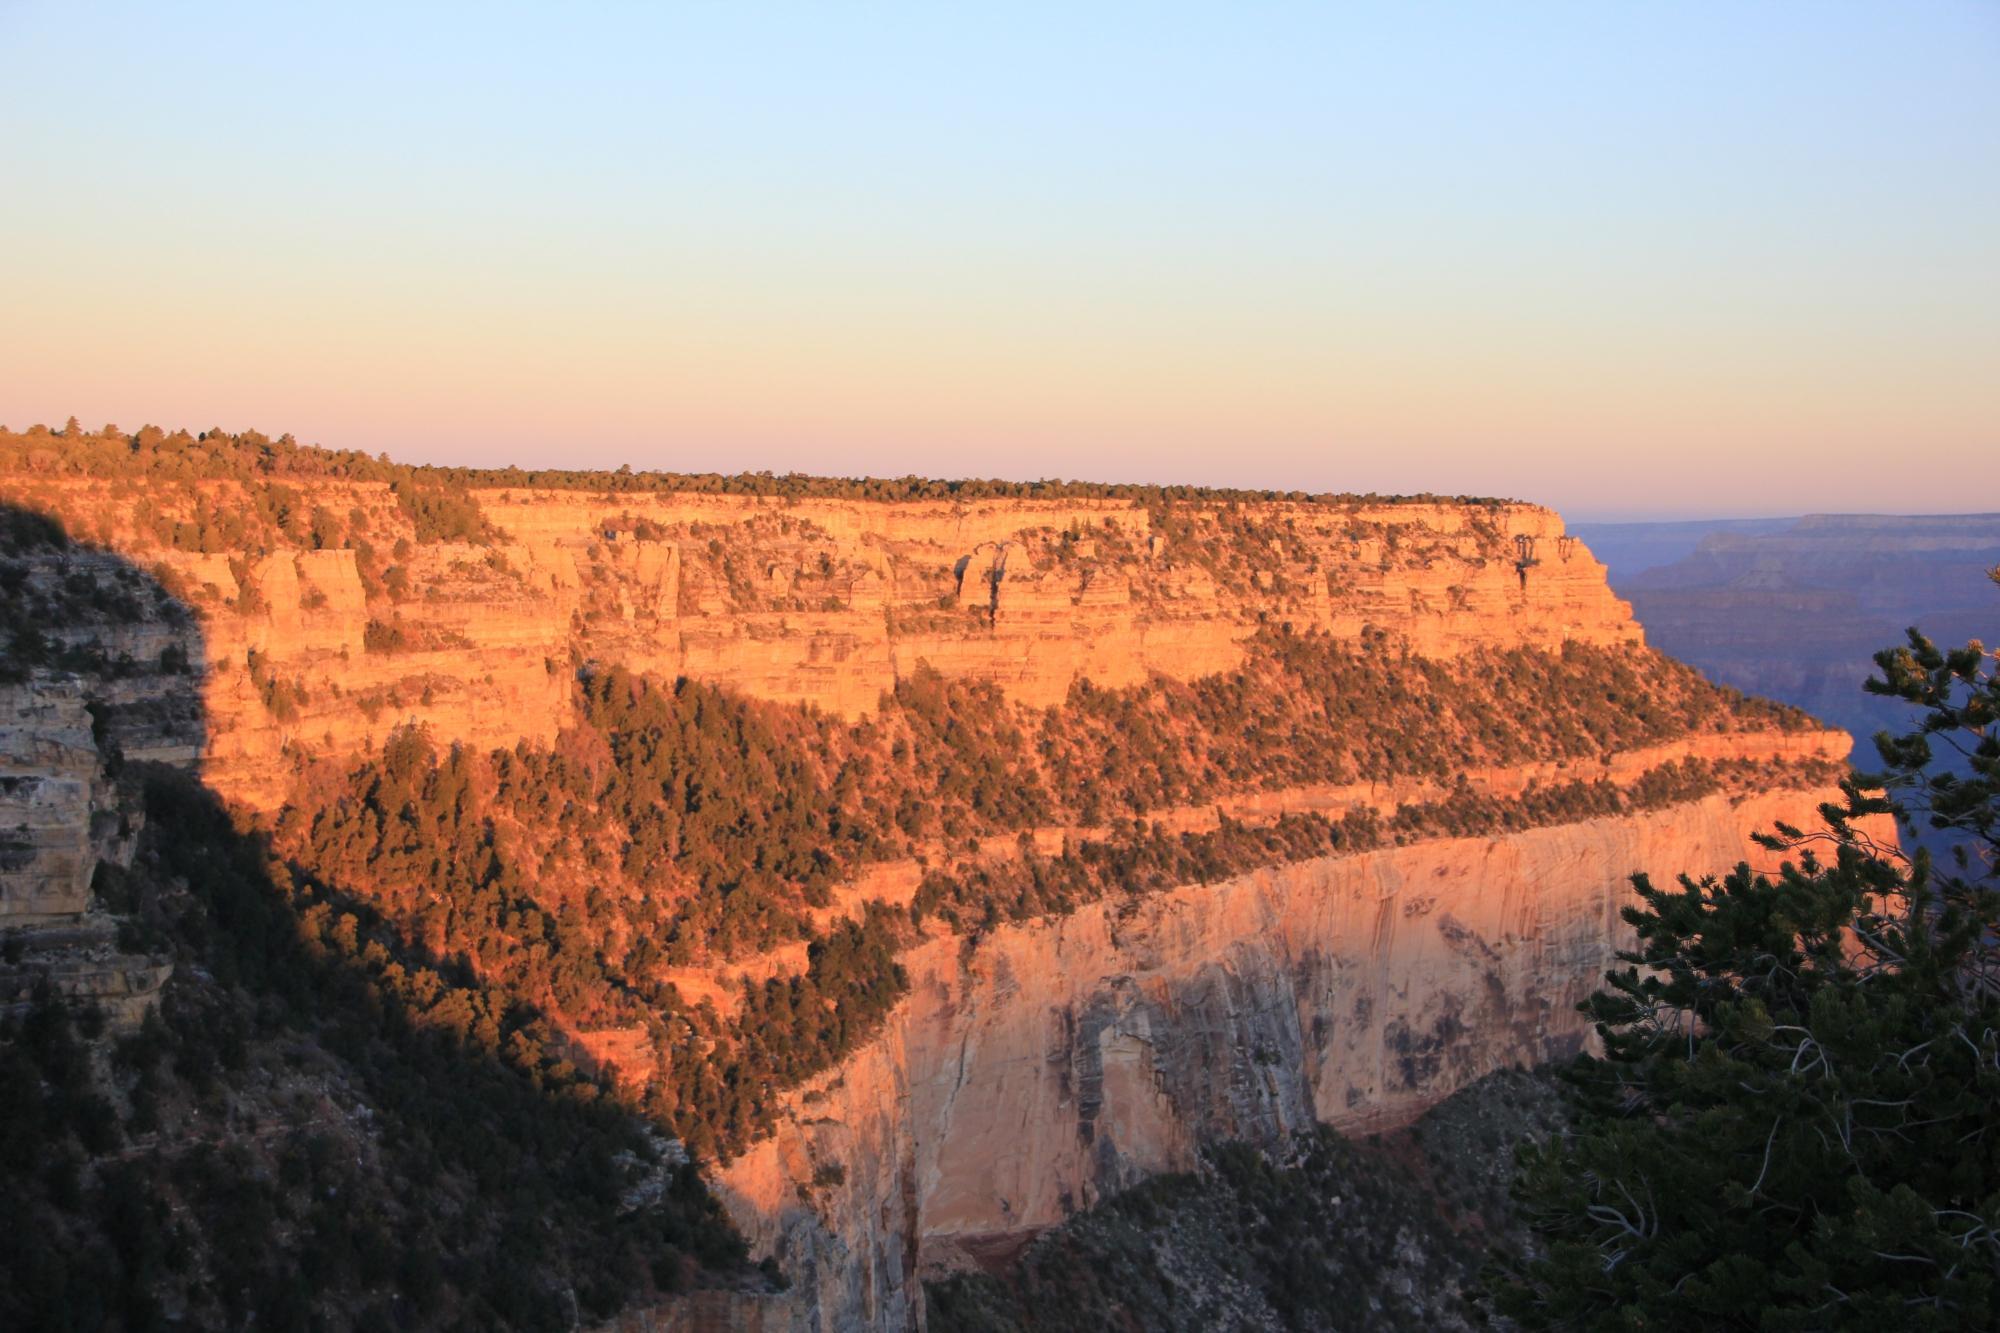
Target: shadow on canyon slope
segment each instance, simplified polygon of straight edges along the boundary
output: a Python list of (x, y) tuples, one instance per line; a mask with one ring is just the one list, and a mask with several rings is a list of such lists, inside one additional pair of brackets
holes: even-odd
[[(0, 1327), (151, 1327), (166, 1319), (237, 1326), (568, 1327), (692, 1286), (756, 1284), (741, 1243), (685, 1157), (561, 1058), (503, 1060), (500, 1034), (527, 1031), (536, 1016), (484, 990), (471, 969), (402, 940), (365, 902), (283, 861), (254, 821), (225, 805), (200, 779), (207, 659), (200, 621), (170, 574), (72, 539), (55, 517), (0, 502), (0, 696), (10, 704), (0, 762), (0, 814), (0, 873), (0, 935), (17, 976), (44, 975), (0, 1023), (0, 1213)], [(98, 1012), (59, 1002), (41, 962), (86, 940), (94, 965), (113, 971), (168, 959), (174, 970), (148, 1014), (108, 1033)], [(92, 879), (64, 916), (21, 910), (55, 861), (31, 840), (59, 835), (88, 852), (62, 863)], [(75, 797), (67, 808), (47, 803), (52, 775)]]
[(183, 599), (162, 582), (163, 571), (145, 572), (118, 553), (74, 540), (57, 517), (0, 501), (0, 686), (72, 681), (84, 691), (96, 742), (109, 758), (171, 761), (191, 767), (208, 739), (201, 699), (207, 662), (199, 621)]

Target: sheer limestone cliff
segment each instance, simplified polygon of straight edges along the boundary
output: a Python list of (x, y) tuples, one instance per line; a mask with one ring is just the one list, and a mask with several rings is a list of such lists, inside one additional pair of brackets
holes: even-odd
[(269, 808), (295, 755), (360, 753), (412, 719), (481, 748), (550, 738), (566, 719), (575, 666), (594, 661), (720, 682), (756, 696), (857, 716), (923, 662), (950, 676), (991, 679), (1031, 706), (1058, 704), (1077, 680), (1115, 687), (1159, 673), (1186, 680), (1238, 665), (1243, 641), (1265, 623), (1401, 638), (1414, 652), (1447, 657), (1472, 646), (1640, 643), (1641, 632), (1593, 559), (1549, 510), (1518, 504), (1190, 504), (1154, 510), (1127, 502), (999, 500), (952, 503), (478, 489), (468, 492), (497, 536), (485, 543), (423, 541), (385, 484), (300, 481), (295, 505), (334, 517), (345, 546), (297, 550), (278, 533), (250, 554), (188, 550), (187, 524), (204, 512), (249, 505), (240, 483), (113, 483), (6, 476), (4, 499), (57, 516), (159, 577), (201, 615), (207, 778), (230, 797)]
[(1041, 1230), (1155, 1172), (1193, 1169), (1200, 1142), (1235, 1138), (1274, 1148), (1316, 1121), (1359, 1132), (1396, 1126), (1492, 1069), (1543, 1062), (1581, 1049), (1588, 1033), (1573, 1005), (1595, 988), (1625, 930), (1619, 919), (1633, 871), (1715, 873), (1760, 855), (1748, 835), (1777, 821), (1808, 823), (1823, 791), (1706, 800), (1654, 814), (1540, 829), (1495, 839), (1455, 839), (1290, 865), (1136, 901), (1096, 904), (1058, 922), (1003, 927), (976, 941), (937, 940), (907, 955), (914, 990), (885, 1033), (864, 1052), (793, 1097), (779, 1134), (721, 1172), (723, 1195), (758, 1251), (778, 1255), (820, 1328), (906, 1327), (921, 1320), (921, 1277), (1004, 1260)]
[[(404, 722), (478, 749), (552, 740), (573, 717), (578, 670), (597, 664), (714, 681), (751, 696), (860, 717), (923, 662), (950, 677), (986, 679), (1033, 708), (1059, 704), (1074, 687), (1202, 677), (1235, 667), (1260, 629), (1286, 625), (1447, 658), (1478, 647), (1638, 646), (1643, 636), (1596, 561), (1551, 512), (1526, 505), (979, 500), (953, 503), (473, 488), (482, 541), (425, 541), (386, 484), (299, 479), (291, 504), (314, 513), (314, 543), (274, 538), (241, 555), (189, 549), (185, 526), (244, 498), (239, 482), (111, 482), (8, 475), (5, 499), (49, 514), (154, 576), (194, 613), (184, 624), (165, 608), (68, 635), (114, 663), (97, 727), (125, 755), (189, 763), (230, 799), (268, 811), (303, 762), (370, 753)], [(924, 1277), (1004, 1260), (1038, 1232), (1149, 1174), (1194, 1166), (1198, 1144), (1230, 1137), (1277, 1149), (1307, 1125), (1368, 1129), (1399, 1124), (1488, 1071), (1574, 1052), (1586, 1038), (1574, 1006), (1612, 961), (1630, 874), (1715, 873), (1757, 853), (1749, 835), (1778, 821), (1812, 824), (1824, 776), (1771, 781), (1663, 808), (1478, 838), (1443, 838), (1284, 865), (958, 936), (936, 924), (901, 956), (912, 988), (871, 1042), (787, 1097), (777, 1130), (714, 1175), (740, 1229), (793, 1280), (784, 1296), (716, 1293), (632, 1315), (621, 1327), (921, 1328)], [(9, 704), (5, 910), (23, 921), (82, 912), (101, 835), (92, 718), (39, 675)], [(1783, 765), (1844, 758), (1847, 738), (1822, 732), (1740, 731), (1564, 762), (1465, 771), (1463, 786), (1501, 797), (1560, 780), (1630, 782), (1663, 763), (1692, 758)], [(1146, 812), (1172, 830), (1434, 799), (1442, 788), (1417, 782), (1227, 791), (1199, 807)], [(798, 971), (799, 945), (671, 976), (684, 995), (726, 1001), (740, 979)], [(907, 907), (922, 866), (879, 863), (835, 891), (828, 918), (880, 901)], [(90, 551), (38, 556), (31, 581), (91, 580)], [(1074, 828), (1024, 832), (1023, 845), (1058, 846)]]

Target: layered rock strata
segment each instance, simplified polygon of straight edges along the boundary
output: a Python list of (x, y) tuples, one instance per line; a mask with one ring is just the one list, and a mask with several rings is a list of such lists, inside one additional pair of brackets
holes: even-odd
[[(489, 544), (422, 542), (385, 485), (300, 479), (298, 503), (368, 533), (366, 563), (360, 547), (267, 548), (263, 555), (203, 554), (160, 540), (175, 514), (242, 502), (227, 481), (180, 485), (41, 480), (5, 477), (8, 501), (61, 516), (173, 590), (198, 614), (206, 776), (231, 798), (271, 807), (297, 753), (359, 754), (409, 720), (480, 748), (549, 739), (568, 717), (574, 669), (592, 660), (715, 681), (754, 695), (857, 717), (920, 667), (999, 683), (1009, 696), (1038, 707), (1060, 702), (1075, 682), (1130, 685), (1154, 672), (1186, 680), (1238, 665), (1244, 640), (1265, 624), (1399, 638), (1420, 654), (1450, 656), (1476, 646), (1639, 643), (1642, 634), (1596, 562), (1551, 511), (1523, 504), (1193, 504), (1157, 510), (1121, 500), (912, 502), (478, 489), (467, 492), (498, 536)], [(132, 643), (134, 661), (156, 661), (164, 644)]]
[(921, 1327), (920, 1277), (964, 1265), (1000, 1262), (1041, 1229), (1155, 1172), (1192, 1169), (1200, 1142), (1236, 1138), (1280, 1150), (1291, 1134), (1317, 1121), (1360, 1132), (1395, 1126), (1490, 1070), (1565, 1056), (1589, 1039), (1575, 1003), (1596, 988), (1613, 951), (1628, 939), (1629, 875), (1721, 872), (1744, 859), (1769, 863), (1749, 835), (1781, 821), (1808, 825), (1825, 791), (1778, 791), (1482, 839), (1450, 839), (1269, 869), (1142, 899), (1100, 902), (1056, 921), (1001, 927), (976, 940), (936, 939), (905, 956), (913, 991), (876, 1042), (791, 1097), (778, 1133), (720, 1172), (719, 1188), (758, 1252), (775, 1255), (801, 1288), (806, 1326), (833, 1329)]
[(74, 679), (46, 678), (0, 689), (0, 936), (8, 945), (0, 967), (0, 1011), (20, 1011), (44, 988), (76, 1004), (99, 1008), (116, 1029), (136, 1026), (172, 971), (165, 960), (122, 952), (116, 947), (116, 924), (95, 902), (92, 883), (100, 860), (129, 865), (137, 830), (136, 817), (127, 811), (108, 780), (82, 688)]
[[(1639, 644), (1641, 630), (1555, 514), (1525, 504), (1136, 504), (1118, 501), (886, 502), (476, 489), (467, 493), (498, 537), (479, 544), (423, 541), (385, 485), (298, 479), (296, 503), (334, 517), (347, 545), (268, 544), (253, 557), (186, 550), (177, 528), (237, 496), (234, 482), (118, 484), (8, 477), (11, 502), (91, 522), (82, 534), (117, 553), (39, 555), (29, 581), (103, 581), (117, 562), (148, 569), (194, 616), (145, 615), (87, 632), (107, 661), (98, 727), (128, 755), (193, 762), (225, 796), (268, 809), (303, 758), (365, 754), (406, 721), (477, 748), (550, 741), (569, 719), (576, 671), (595, 662), (712, 680), (752, 695), (858, 716), (921, 668), (998, 683), (1013, 700), (1047, 706), (1084, 680), (1111, 687), (1159, 674), (1187, 680), (1238, 665), (1244, 641), (1269, 624), (1396, 641), (1431, 657), (1488, 647)], [(962, 938), (932, 937), (904, 956), (913, 989), (875, 1040), (790, 1098), (777, 1132), (720, 1173), (718, 1185), (759, 1254), (774, 1256), (795, 1283), (785, 1299), (705, 1296), (657, 1314), (656, 1327), (920, 1328), (922, 1275), (1002, 1258), (1027, 1237), (1152, 1172), (1191, 1167), (1201, 1141), (1236, 1137), (1275, 1148), (1314, 1121), (1361, 1129), (1395, 1124), (1489, 1070), (1574, 1051), (1587, 1035), (1575, 1010), (1623, 939), (1628, 875), (1718, 871), (1755, 852), (1749, 835), (1780, 820), (1806, 826), (1826, 792), (1777, 790), (1481, 839), (1450, 839), (1284, 866)], [(47, 932), (86, 928), (92, 858), (107, 855), (92, 718), (58, 686), (40, 680), (15, 702), (0, 782), (3, 909)], [(1625, 781), (1670, 758), (1834, 759), (1845, 739), (1735, 735), (1579, 763), (1467, 774), (1469, 783), (1496, 796), (1578, 776)], [(1238, 794), (1158, 817), (1174, 828), (1430, 798), (1423, 784)], [(907, 895), (915, 868), (884, 865), (837, 895), (839, 908)], [(770, 957), (744, 969), (793, 970), (798, 959)], [(109, 948), (78, 937), (67, 958)]]

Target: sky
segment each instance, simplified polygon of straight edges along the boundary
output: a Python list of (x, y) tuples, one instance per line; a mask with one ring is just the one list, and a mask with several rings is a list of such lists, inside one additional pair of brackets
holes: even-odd
[(0, 1), (0, 421), (247, 428), (422, 462), (1181, 482), (1295, 489), (1501, 494), (1553, 504), (1582, 519), (2000, 507), (2000, 2), (1120, 4), (115, 4)]

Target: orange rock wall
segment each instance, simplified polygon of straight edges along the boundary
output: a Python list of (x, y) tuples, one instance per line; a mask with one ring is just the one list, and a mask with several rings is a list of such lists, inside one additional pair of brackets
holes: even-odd
[[(857, 716), (920, 666), (996, 682), (1028, 704), (1055, 703), (1081, 678), (1109, 685), (1227, 670), (1262, 624), (1395, 636), (1431, 656), (1488, 646), (1640, 643), (1640, 629), (1554, 513), (1530, 506), (1196, 506), (1154, 511), (1121, 502), (882, 502), (476, 491), (497, 545), (421, 544), (383, 486), (297, 482), (308, 504), (362, 517), (378, 558), (371, 581), (351, 549), (281, 549), (248, 561), (173, 549), (158, 541), (158, 517), (189, 509), (191, 487), (9, 480), (11, 502), (89, 521), (82, 534), (158, 575), (196, 610), (200, 733), (158, 726), (156, 758), (196, 758), (225, 795), (272, 806), (299, 754), (355, 755), (411, 720), (475, 747), (549, 740), (569, 717), (575, 671), (593, 662), (710, 679), (755, 695)], [(1314, 1120), (1365, 1130), (1399, 1122), (1489, 1070), (1573, 1051), (1587, 1035), (1573, 1004), (1594, 987), (1627, 929), (1618, 918), (1631, 872), (1718, 871), (1757, 853), (1749, 835), (1780, 820), (1808, 826), (1826, 792), (1776, 791), (1485, 839), (1451, 839), (1273, 869), (960, 939), (932, 938), (904, 956), (914, 987), (877, 1039), (790, 1099), (777, 1133), (719, 1174), (718, 1187), (759, 1253), (776, 1255), (795, 1284), (786, 1299), (720, 1296), (666, 1306), (628, 1327), (921, 1328), (923, 1274), (1004, 1255), (1036, 1231), (1151, 1173), (1192, 1166), (1198, 1143), (1221, 1136), (1276, 1146)], [(75, 826), (91, 805), (65, 764), (22, 750), (17, 822), (34, 830), (34, 864), (0, 898), (20, 915), (71, 910), (78, 882)], [(1836, 757), (1843, 740), (1806, 735), (1697, 738), (1694, 748), (1467, 776), (1498, 795), (1569, 776), (1628, 777), (1670, 757), (1734, 757), (1761, 740), (1785, 758)], [(1234, 818), (1416, 798), (1420, 792), (1332, 788), (1233, 797)], [(181, 641), (157, 625), (112, 646), (139, 661)], [(884, 866), (851, 893), (894, 897), (914, 876)], [(622, 1033), (582, 1038), (584, 1057), (616, 1067)], [(120, 706), (143, 720), (148, 684), (135, 675)], [(199, 483), (208, 505), (229, 502), (231, 483)], [(1204, 827), (1214, 807), (1165, 816)]]
[[(1185, 679), (1234, 667), (1244, 639), (1265, 623), (1400, 635), (1420, 652), (1447, 656), (1477, 645), (1639, 642), (1641, 633), (1585, 548), (1564, 537), (1559, 516), (1534, 506), (1264, 504), (1185, 507), (1163, 528), (1148, 510), (1122, 501), (889, 502), (502, 490), (472, 492), (504, 539), (491, 546), (393, 543), (410, 523), (379, 484), (298, 481), (306, 505), (365, 516), (381, 565), (399, 565), (408, 582), (401, 600), (366, 588), (353, 551), (281, 549), (250, 561), (165, 547), (140, 518), (187, 507), (196, 491), (227, 505), (233, 483), (138, 484), (8, 479), (10, 501), (62, 514), (141, 568), (162, 570), (200, 612), (209, 779), (229, 796), (267, 807), (279, 798), (288, 749), (340, 755), (364, 751), (405, 721), (428, 722), (440, 737), (483, 747), (549, 739), (567, 720), (575, 667), (592, 661), (719, 681), (754, 695), (859, 716), (923, 662), (951, 676), (990, 679), (1030, 705), (1058, 703), (1077, 679), (1115, 687), (1161, 673)], [(371, 651), (371, 621), (420, 628), (427, 642), (411, 651)], [(1537, 563), (1518, 569), (1519, 539), (1529, 539)], [(1225, 542), (1227, 523), (1251, 533)]]
[[(938, 939), (905, 955), (913, 990), (878, 1040), (792, 1097), (778, 1132), (720, 1173), (719, 1189), (758, 1253), (777, 1254), (822, 1328), (919, 1327), (922, 1276), (1008, 1255), (1036, 1231), (1154, 1173), (1192, 1168), (1198, 1143), (1228, 1137), (1275, 1147), (1315, 1120), (1358, 1132), (1395, 1126), (1492, 1069), (1544, 1061), (1581, 1048), (1589, 1032), (1576, 1008), (1631, 933), (1619, 918), (1635, 870), (1662, 878), (1774, 862), (1749, 836), (1779, 820), (1808, 826), (1827, 791), (1780, 791), (1483, 839), (1452, 839), (1286, 866), (1132, 901), (1096, 903), (1058, 921), (999, 927), (973, 945)], [(845, 1173), (839, 1185), (814, 1184), (816, 1169), (835, 1162)]]

